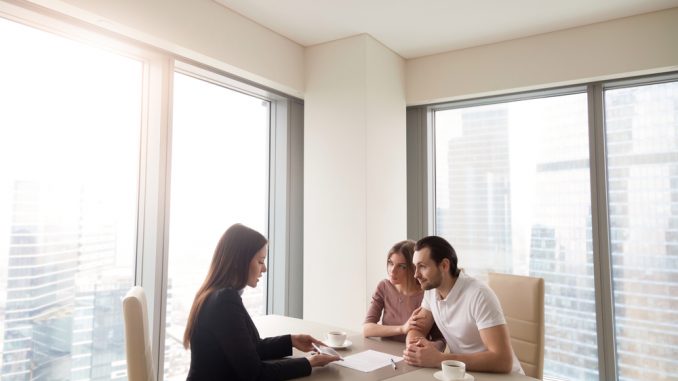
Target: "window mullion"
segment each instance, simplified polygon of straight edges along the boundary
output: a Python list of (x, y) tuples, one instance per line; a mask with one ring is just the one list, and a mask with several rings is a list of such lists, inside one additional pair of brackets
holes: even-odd
[(288, 293), (286, 285), (288, 281), (286, 268), (288, 264), (289, 249), (288, 244), (288, 227), (286, 223), (289, 211), (286, 201), (288, 197), (287, 169), (288, 163), (288, 143), (287, 103), (282, 101), (273, 101), (269, 107), (269, 178), (268, 233), (269, 243), (267, 295), (266, 313), (289, 316), (287, 301)]
[(154, 355), (154, 367), (158, 380), (162, 381), (163, 371), (165, 324), (165, 307), (167, 279), (167, 254), (169, 198), (168, 194), (169, 180), (169, 163), (170, 135), (169, 128), (171, 108), (170, 109), (172, 61), (166, 57), (156, 57), (147, 64), (144, 71), (144, 106), (142, 122), (142, 132), (139, 208), (137, 250), (137, 267), (135, 284), (144, 287), (147, 298), (151, 345)]
[(594, 261), (596, 312), (599, 365), (599, 380), (617, 380), (615, 340), (614, 333), (614, 310), (612, 282), (612, 268), (609, 244), (610, 238), (608, 211), (607, 173), (606, 167), (604, 116), (603, 89), (601, 84), (588, 85), (589, 141), (589, 146), (591, 162), (590, 167), (591, 198), (592, 206), (592, 240)]
[(414, 238), (423, 237), (435, 233), (435, 205), (433, 201), (435, 192), (435, 175), (434, 147), (432, 135), (434, 118), (430, 116), (434, 113), (430, 107), (418, 106), (407, 107), (407, 205), (407, 237)]

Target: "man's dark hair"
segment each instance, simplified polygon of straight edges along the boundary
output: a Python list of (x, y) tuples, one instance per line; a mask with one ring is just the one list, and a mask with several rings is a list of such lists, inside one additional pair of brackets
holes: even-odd
[(458, 259), (455, 251), (451, 244), (443, 238), (438, 236), (428, 236), (419, 240), (415, 245), (415, 251), (419, 251), (425, 248), (429, 248), (430, 253), (430, 257), (438, 266), (446, 257), (450, 263), (450, 274), (455, 277), (459, 276)]

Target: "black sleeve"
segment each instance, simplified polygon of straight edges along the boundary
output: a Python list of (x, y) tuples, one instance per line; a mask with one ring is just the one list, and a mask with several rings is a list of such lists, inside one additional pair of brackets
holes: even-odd
[(257, 352), (262, 360), (278, 359), (283, 357), (292, 355), (292, 350), (291, 335), (284, 335), (260, 339), (257, 344)]
[[(228, 363), (229, 368), (234, 370), (239, 380), (283, 380), (310, 375), (311, 371), (310, 363), (304, 358), (284, 359), (273, 361), (262, 361), (259, 352), (259, 347), (268, 347), (264, 340), (260, 340), (252, 330), (253, 324), (249, 315), (241, 304), (231, 303), (222, 300), (214, 304), (215, 309), (214, 314), (211, 318), (210, 330), (214, 333)], [(264, 350), (264, 354), (271, 355), (281, 350), (284, 343), (279, 339), (276, 344)], [(291, 355), (291, 341), (286, 350)]]

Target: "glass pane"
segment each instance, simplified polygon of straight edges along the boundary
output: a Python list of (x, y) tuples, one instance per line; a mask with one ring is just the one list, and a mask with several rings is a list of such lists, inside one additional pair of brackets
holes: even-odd
[[(172, 166), (170, 216), (169, 267), (165, 361), (165, 380), (185, 380), (190, 362), (190, 352), (183, 349), (183, 335), (187, 318), (196, 292), (205, 277), (218, 239), (230, 225), (239, 221), (267, 236), (268, 216), (268, 164), (269, 102), (191, 77), (176, 73), (174, 79), (174, 94), (172, 140)], [(251, 315), (266, 314), (266, 276), (255, 289), (247, 287), (242, 299)]]
[(512, 273), (545, 278), (545, 378), (598, 379), (598, 363), (591, 231), (590, 178), (586, 94), (569, 95), (439, 111), (435, 113), (436, 185), (436, 233), (448, 239), (458, 252), (461, 267), (473, 276), (484, 279), (489, 271)]
[(655, 380), (678, 379), (678, 82), (605, 91), (606, 141), (607, 147), (611, 253), (612, 257), (617, 364), (620, 380)]
[(142, 63), (15, 23), (0, 18), (0, 108), (0, 284), (0, 371), (3, 380), (108, 380), (126, 376), (121, 298), (133, 284), (135, 255), (142, 84)]

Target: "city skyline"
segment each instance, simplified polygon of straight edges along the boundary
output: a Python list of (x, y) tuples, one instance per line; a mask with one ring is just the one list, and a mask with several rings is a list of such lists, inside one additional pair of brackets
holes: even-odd
[[(586, 97), (574, 95), (436, 112), (436, 132), (449, 128), (436, 136), (445, 137), (437, 143), (437, 163), (446, 160), (437, 171), (437, 232), (450, 240), (458, 251), (461, 265), (480, 278), (488, 271), (510, 272), (545, 278), (546, 335), (545, 377), (598, 380), (598, 362), (596, 300), (592, 222)], [(652, 363), (652, 375), (658, 379), (677, 377), (678, 329), (678, 300), (670, 295), (678, 293), (678, 232), (678, 208), (673, 205), (678, 202), (678, 85), (670, 83), (611, 90), (606, 93), (606, 119), (608, 202), (618, 368), (620, 380), (643, 379), (648, 373), (645, 364)], [(522, 118), (520, 108), (528, 105), (536, 121)], [(530, 238), (527, 251), (521, 236), (527, 232)]]
[[(16, 181), (13, 189), (9, 253), (7, 257), (7, 283), (3, 285), (5, 307), (2, 312), (3, 338), (1, 372), (2, 381), (45, 380), (107, 380), (126, 375), (120, 299), (133, 283), (133, 276), (129, 268), (115, 267), (117, 235), (110, 210), (97, 193), (80, 184), (67, 184), (62, 192), (55, 192), (52, 186), (47, 187), (38, 181)], [(65, 197), (54, 198), (55, 193)]]

